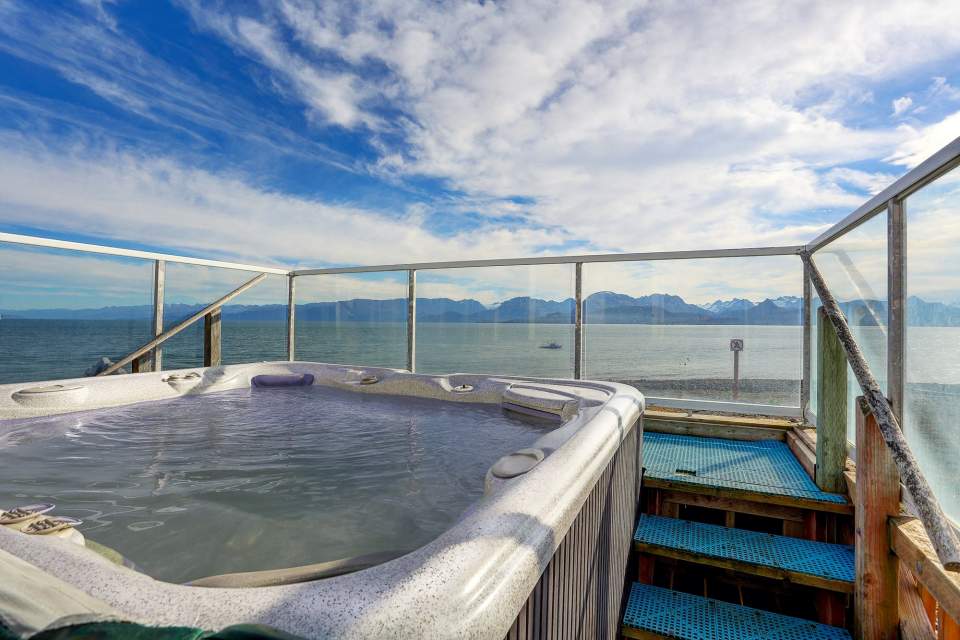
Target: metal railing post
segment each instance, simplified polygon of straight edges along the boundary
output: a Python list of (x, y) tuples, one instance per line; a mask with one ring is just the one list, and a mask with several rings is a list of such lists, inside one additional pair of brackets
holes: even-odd
[(287, 322), (286, 337), (287, 357), (288, 361), (295, 361), (295, 309), (296, 305), (295, 294), (295, 276), (291, 273), (288, 278)]
[(410, 269), (408, 273), (407, 317), (407, 369), (411, 372), (415, 372), (416, 354), (416, 270)]
[(583, 303), (582, 280), (583, 263), (578, 261), (575, 265), (575, 295), (574, 326), (574, 379), (582, 379), (583, 375), (583, 357), (584, 353), (583, 324)]
[(802, 363), (800, 393), (801, 418), (807, 422), (810, 411), (812, 372), (812, 322), (811, 318), (812, 310), (812, 291), (807, 264), (801, 261), (803, 281), (802, 288)]
[(888, 255), (887, 360), (887, 394), (895, 414), (903, 424), (905, 393), (906, 324), (907, 304), (906, 277), (907, 279), (906, 216), (904, 199), (893, 198), (888, 203)]

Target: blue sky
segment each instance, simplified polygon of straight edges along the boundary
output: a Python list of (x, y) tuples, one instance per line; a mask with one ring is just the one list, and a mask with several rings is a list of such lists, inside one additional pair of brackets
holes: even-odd
[[(364, 264), (580, 252), (643, 251), (790, 244), (806, 240), (960, 133), (960, 7), (955, 2), (897, 3), (879, 8), (869, 3), (676, 2), (451, 3), (389, 0), (349, 3), (276, 0), (272, 2), (128, 1), (0, 2), (0, 230), (290, 266)], [(447, 294), (468, 293), (489, 301), (514, 293), (562, 294), (570, 283), (560, 269), (509, 285), (449, 280)], [(743, 286), (754, 266), (725, 268), (727, 285), (712, 290), (749, 295), (794, 293), (794, 273)], [(635, 292), (649, 270), (623, 269), (596, 279)], [(688, 283), (694, 270), (676, 269), (661, 287), (709, 298)]]

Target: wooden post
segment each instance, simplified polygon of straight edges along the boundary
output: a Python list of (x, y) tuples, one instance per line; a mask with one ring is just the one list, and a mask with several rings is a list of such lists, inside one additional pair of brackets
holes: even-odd
[(407, 318), (407, 368), (411, 373), (415, 372), (416, 360), (416, 271), (411, 268), (408, 272)]
[(221, 309), (217, 308), (204, 316), (204, 367), (217, 366), (221, 365)]
[(845, 488), (844, 470), (846, 461), (847, 387), (847, 362), (843, 347), (837, 336), (836, 331), (824, 308), (818, 309), (817, 328), (818, 355), (817, 359), (818, 381), (816, 458), (816, 484), (824, 491), (843, 492)]
[(897, 640), (899, 627), (898, 594), (898, 561), (891, 549), (888, 520), (898, 515), (900, 499), (899, 473), (875, 419), (863, 397), (858, 397), (856, 404), (856, 440), (857, 470), (855, 524), (856, 533), (855, 546), (856, 571), (855, 592), (855, 617), (856, 637), (862, 640)]
[(583, 379), (583, 357), (584, 353), (583, 316), (583, 263), (578, 261), (575, 265), (574, 302), (575, 306), (574, 311), (574, 379)]
[[(152, 326), (153, 336), (155, 338), (163, 333), (164, 313), (165, 269), (165, 261), (161, 260), (155, 260), (154, 265), (153, 310)], [(155, 371), (162, 371), (162, 347), (158, 346), (151, 351), (150, 366), (150, 370)]]
[(291, 274), (288, 277), (288, 292), (287, 315), (287, 331), (286, 336), (288, 361), (295, 361), (295, 355), (295, 276)]

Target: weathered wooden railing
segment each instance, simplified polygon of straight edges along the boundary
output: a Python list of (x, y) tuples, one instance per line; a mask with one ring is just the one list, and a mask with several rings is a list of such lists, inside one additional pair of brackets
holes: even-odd
[(155, 349), (171, 338), (201, 319), (204, 318), (204, 366), (216, 366), (220, 364), (221, 358), (220, 338), (221, 334), (221, 309), (223, 305), (258, 284), (267, 277), (267, 273), (261, 273), (234, 290), (172, 327), (123, 357), (96, 375), (101, 376), (112, 374), (126, 365), (136, 361), (149, 352)]
[[(803, 253), (805, 270), (822, 303), (818, 317), (818, 405), (816, 481), (822, 488), (837, 491), (843, 479), (846, 462), (847, 385), (846, 368), (848, 362), (863, 393), (856, 402), (856, 463), (854, 488), (856, 552), (855, 623), (858, 638), (932, 637), (922, 633), (924, 626), (916, 619), (913, 595), (934, 594), (928, 600), (947, 611), (938, 618), (934, 614), (930, 631), (936, 630), (943, 639), (958, 637), (945, 634), (960, 614), (960, 574), (960, 544), (953, 524), (944, 514), (902, 432), (898, 418), (871, 371), (840, 308), (809, 254)], [(901, 482), (906, 490), (905, 497), (920, 519), (902, 519)], [(900, 560), (904, 561), (909, 575), (901, 576)]]

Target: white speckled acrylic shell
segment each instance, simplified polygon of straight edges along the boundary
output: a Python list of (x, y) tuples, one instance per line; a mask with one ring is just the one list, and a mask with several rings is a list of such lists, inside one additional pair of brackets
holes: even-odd
[[(61, 385), (82, 385), (87, 390), (80, 402), (19, 402), (13, 396), (25, 388), (49, 386), (51, 382), (0, 386), (0, 435), (6, 420), (113, 406), (246, 387), (254, 375), (312, 373), (316, 383), (367, 393), (407, 395), (461, 402), (501, 403), (506, 390), (514, 402), (526, 387), (525, 405), (536, 406), (536, 397), (554, 398), (554, 393), (578, 399), (579, 411), (567, 423), (531, 444), (546, 455), (531, 471), (507, 480), (487, 474), (484, 496), (436, 540), (398, 559), (355, 573), (297, 585), (235, 589), (192, 587), (166, 583), (117, 566), (73, 543), (20, 534), (0, 528), (0, 548), (97, 598), (133, 620), (151, 624), (199, 626), (210, 630), (243, 622), (264, 624), (306, 637), (365, 638), (503, 638), (607, 464), (643, 411), (643, 397), (636, 389), (616, 383), (500, 377), (460, 374), (445, 376), (418, 375), (395, 370), (298, 362), (280, 362), (59, 381)], [(200, 375), (192, 379), (169, 380), (171, 373), (184, 375), (192, 370)], [(470, 393), (454, 393), (453, 388), (466, 383), (474, 388)], [(380, 379), (376, 384), (362, 385), (358, 381), (373, 374)]]

